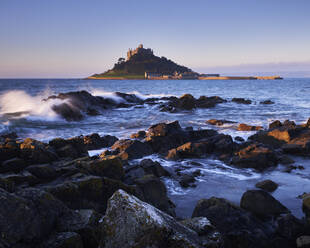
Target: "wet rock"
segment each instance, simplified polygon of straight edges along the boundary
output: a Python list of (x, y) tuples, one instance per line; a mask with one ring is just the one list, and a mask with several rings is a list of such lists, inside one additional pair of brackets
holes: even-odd
[(226, 120), (210, 119), (211, 120), (207, 120), (206, 123), (212, 125), (221, 126), (225, 124), (230, 124), (237, 123), (232, 121)]
[(179, 98), (178, 107), (178, 108), (186, 110), (190, 110), (196, 107), (196, 102), (194, 97), (190, 94), (186, 94), (184, 95)]
[(284, 165), (291, 164), (295, 163), (295, 161), (289, 157), (285, 155), (281, 155), (283, 156), (278, 157), (278, 161), (279, 163)]
[(269, 129), (272, 129), (282, 127), (282, 125), (281, 121), (277, 120), (275, 121), (273, 121), (273, 122), (269, 124)]
[(261, 130), (264, 128), (261, 126), (253, 126), (242, 123), (240, 125), (239, 123), (237, 130), (240, 131), (256, 131)]
[(217, 230), (223, 235), (224, 243), (224, 247), (264, 247), (269, 243), (268, 234), (269, 236), (268, 230), (261, 221), (257, 219), (249, 213), (226, 200), (221, 198), (213, 197), (209, 199), (203, 199), (198, 202), (191, 217), (206, 217)]
[(303, 198), (302, 209), (306, 216), (306, 218), (310, 219), (310, 194), (305, 194)]
[(310, 246), (310, 236), (301, 236), (296, 239), (296, 244), (298, 248), (309, 248)]
[(57, 233), (52, 235), (45, 241), (38, 247), (40, 248), (82, 248), (84, 247), (82, 241), (82, 240), (79, 234), (72, 232), (64, 232), (60, 233)]
[(189, 187), (193, 187), (194, 185), (193, 183), (196, 181), (194, 176), (192, 175), (186, 174), (182, 174), (184, 175), (181, 175), (179, 182), (181, 186), (185, 188)]
[(218, 96), (214, 96), (208, 97), (204, 96), (200, 96), (196, 101), (196, 106), (199, 108), (211, 108), (216, 106), (217, 104), (227, 102), (227, 101)]
[(144, 139), (146, 136), (146, 132), (144, 131), (138, 131), (137, 133), (131, 134), (130, 138), (135, 139)]
[(150, 145), (137, 140), (132, 140), (127, 139), (123, 140), (120, 140), (115, 143), (112, 147), (113, 151), (114, 150), (120, 151), (118, 156), (123, 160), (128, 160), (141, 158), (145, 156), (149, 155), (153, 153), (152, 149)]
[(240, 137), (241, 136), (236, 136), (235, 139), (236, 141), (243, 142), (245, 141), (244, 138)]
[(283, 122), (283, 126), (287, 128), (295, 128), (296, 127), (296, 123), (294, 121), (286, 120)]
[(145, 159), (140, 162), (140, 167), (143, 169), (145, 174), (151, 174), (157, 177), (168, 176), (166, 177), (170, 176), (170, 173), (161, 166), (160, 163), (156, 162), (155, 160), (155, 162), (150, 159)]
[(209, 232), (214, 230), (215, 228), (211, 223), (206, 217), (193, 217), (195, 218), (191, 218), (180, 221), (180, 223), (195, 231), (198, 235), (204, 235), (209, 233)]
[(103, 239), (100, 247), (110, 248), (129, 247), (165, 247), (169, 248), (176, 247), (201, 247), (198, 243), (198, 235), (193, 231), (175, 221), (172, 217), (164, 213), (152, 206), (132, 196), (121, 190), (119, 190), (110, 198), (104, 221), (103, 235), (105, 238)]
[(280, 216), (276, 221), (276, 233), (280, 235), (281, 237), (285, 237), (290, 244), (291, 246), (289, 247), (294, 247), (296, 239), (300, 236), (304, 234), (305, 228), (305, 226), (303, 222), (291, 214), (285, 214), (287, 215)]
[(182, 129), (178, 121), (173, 121), (175, 122), (166, 123), (162, 123), (156, 124), (152, 126), (148, 129), (148, 136), (152, 137), (153, 136), (168, 136), (177, 133), (178, 133), (183, 130)]
[(260, 104), (266, 104), (267, 105), (274, 104), (274, 102), (270, 100), (263, 100), (265, 101), (261, 101)]
[(251, 100), (242, 98), (233, 98), (232, 101), (233, 102), (240, 104), (250, 104), (253, 102)]
[(124, 176), (124, 171), (122, 162), (120, 158), (116, 157), (117, 158), (106, 158), (98, 160), (94, 160), (83, 162), (79, 164), (79, 168), (85, 169), (91, 174), (97, 176), (106, 177), (117, 180), (121, 180)]
[(57, 159), (57, 156), (52, 149), (51, 149), (45, 144), (39, 141), (30, 138), (26, 138), (23, 142), (23, 143), (20, 144), (21, 156), (23, 158), (31, 163), (46, 163), (54, 161)]
[(175, 216), (175, 209), (174, 211), (175, 206), (174, 205), (167, 196), (167, 191), (164, 183), (160, 181), (161, 180), (152, 175), (147, 175), (143, 177), (136, 180), (135, 182), (138, 188), (138, 189), (141, 193), (141, 200), (142, 200), (146, 202), (167, 213), (172, 216)]
[(25, 169), (37, 178), (40, 179), (44, 181), (46, 180), (46, 181), (55, 179), (58, 175), (56, 171), (51, 165), (47, 164), (44, 164), (40, 165), (35, 165), (27, 167), (27, 169)]
[(30, 187), (40, 182), (37, 178), (28, 172), (27, 171), (23, 171), (17, 174), (13, 173), (0, 174), (0, 187), (4, 189), (9, 192), (14, 192), (18, 187), (19, 186), (26, 187)]
[(53, 111), (68, 121), (79, 121), (83, 119), (84, 117), (80, 110), (76, 108), (71, 105), (66, 103), (62, 103), (62, 104), (52, 106)]
[(14, 158), (7, 160), (3, 162), (0, 165), (0, 173), (11, 172), (18, 172), (24, 169), (27, 165), (27, 164), (23, 159), (19, 158)]
[(265, 181), (258, 182), (255, 186), (258, 188), (260, 188), (266, 191), (271, 192), (275, 191), (278, 188), (278, 184), (276, 183), (271, 180), (263, 180)]
[(12, 159), (20, 156), (20, 153), (19, 144), (15, 142), (9, 142), (5, 141), (4, 143), (0, 143), (0, 163), (4, 161)]
[(249, 211), (255, 215), (261, 217), (277, 216), (284, 213), (288, 213), (290, 211), (289, 210), (267, 192), (260, 190), (247, 190), (243, 195), (241, 199), (240, 206), (244, 209), (248, 210)]
[(304, 170), (304, 168), (305, 167), (301, 166), (290, 165), (288, 166), (284, 169), (284, 172), (290, 173), (294, 170), (300, 169), (298, 170)]
[(239, 167), (246, 168), (253, 168), (257, 170), (263, 170), (270, 167), (278, 165), (277, 164), (277, 159), (276, 155), (273, 151), (266, 147), (260, 145), (252, 144), (236, 153), (232, 159), (231, 163)]
[(88, 135), (83, 137), (84, 143), (86, 147), (87, 150), (93, 150), (112, 146), (118, 139), (118, 138), (114, 136), (106, 135), (102, 137), (98, 136), (100, 135), (96, 133), (92, 133), (94, 134)]
[(50, 184), (44, 185), (44, 189), (50, 193), (55, 197), (65, 203), (69, 208), (74, 209), (93, 209), (100, 213), (104, 213), (106, 209), (107, 200), (115, 191), (119, 189), (123, 189), (129, 192), (134, 193), (134, 188), (126, 185), (119, 181), (107, 178), (103, 178), (94, 176), (87, 176), (81, 175), (76, 178), (68, 179), (63, 182), (51, 182)]

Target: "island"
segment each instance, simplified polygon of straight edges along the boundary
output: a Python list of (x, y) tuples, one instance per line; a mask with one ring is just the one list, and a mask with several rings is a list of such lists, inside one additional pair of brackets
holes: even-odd
[(152, 48), (144, 48), (141, 43), (136, 49), (130, 49), (128, 50), (126, 59), (122, 57), (118, 59), (117, 63), (115, 63), (113, 68), (103, 73), (92, 75), (86, 79), (115, 79), (119, 80), (128, 79), (139, 79), (162, 80), (177, 80), (181, 79), (206, 80), (267, 80), (283, 79), (279, 76), (222, 76), (219, 74), (209, 73), (211, 74), (200, 74), (185, 66), (180, 65), (165, 57), (161, 57), (154, 55)]

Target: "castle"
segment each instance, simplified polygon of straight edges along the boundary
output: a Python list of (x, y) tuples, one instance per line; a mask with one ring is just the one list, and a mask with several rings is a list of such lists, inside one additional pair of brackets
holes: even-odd
[(151, 55), (153, 55), (153, 50), (149, 48), (147, 49), (143, 48), (143, 46), (141, 43), (137, 48), (133, 50), (131, 49), (128, 50), (127, 55), (127, 61), (130, 60), (131, 57), (136, 54)]

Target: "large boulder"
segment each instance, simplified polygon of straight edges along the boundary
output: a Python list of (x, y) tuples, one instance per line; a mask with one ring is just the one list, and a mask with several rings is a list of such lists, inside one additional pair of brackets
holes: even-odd
[(254, 185), (258, 188), (260, 188), (266, 191), (271, 192), (275, 191), (278, 187), (278, 184), (274, 182), (271, 180), (266, 180), (259, 182)]
[(103, 238), (100, 248), (113, 248), (126, 247), (130, 248), (137, 247), (150, 247), (157, 248), (164, 247), (168, 248), (177, 247), (183, 248), (193, 247), (191, 248), (200, 247), (197, 234), (190, 229), (178, 223), (170, 216), (164, 213), (152, 206), (132, 196), (121, 190), (119, 190), (110, 198), (103, 224)]
[(196, 107), (196, 99), (190, 94), (186, 94), (184, 95), (179, 98), (178, 107), (178, 108), (186, 110), (190, 110)]
[(245, 210), (249, 211), (255, 215), (260, 217), (264, 217), (277, 216), (281, 214), (288, 213), (290, 211), (272, 196), (268, 193), (262, 190), (247, 190), (243, 195), (241, 199), (240, 204), (241, 208), (245, 209)]
[(274, 151), (271, 150), (267, 147), (261, 145), (253, 144), (244, 148), (237, 152), (236, 152), (231, 161), (232, 164), (243, 168), (253, 168), (257, 170), (263, 170), (270, 167), (278, 165), (277, 164), (277, 157)]
[(202, 199), (197, 203), (193, 212), (192, 217), (204, 217), (208, 218), (213, 226), (223, 235), (224, 243), (224, 247), (266, 247), (269, 241), (268, 237), (269, 235), (268, 230), (264, 224), (259, 220), (249, 213), (237, 206), (222, 198), (212, 197), (208, 199)]

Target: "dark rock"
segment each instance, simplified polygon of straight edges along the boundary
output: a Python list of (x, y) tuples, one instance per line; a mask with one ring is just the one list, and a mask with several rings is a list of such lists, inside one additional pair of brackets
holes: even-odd
[(204, 235), (209, 233), (209, 232), (214, 230), (215, 228), (211, 223), (206, 217), (193, 217), (195, 218), (191, 218), (180, 221), (180, 223), (195, 231), (198, 235)]
[(276, 216), (284, 213), (288, 213), (290, 211), (289, 210), (267, 192), (260, 190), (247, 190), (243, 195), (241, 199), (240, 206), (244, 209), (248, 210), (249, 211), (255, 215), (261, 217)]
[(284, 165), (291, 164), (295, 163), (295, 161), (289, 157), (285, 155), (278, 157), (278, 161), (279, 163)]
[(172, 216), (175, 216), (174, 205), (167, 196), (167, 191), (164, 183), (160, 181), (161, 180), (157, 178), (152, 175), (147, 175), (143, 177), (136, 180), (135, 182), (138, 188), (138, 189), (141, 193), (141, 200), (145, 201), (146, 202), (167, 213)]
[(53, 111), (68, 121), (79, 121), (83, 119), (84, 117), (80, 110), (76, 108), (71, 105), (66, 103), (62, 103), (62, 104), (52, 106)]
[(216, 104), (227, 102), (227, 101), (218, 96), (214, 96), (208, 97), (204, 96), (200, 96), (196, 101), (196, 106), (199, 108), (211, 108), (216, 106)]
[(225, 124), (232, 124), (237, 122), (226, 120), (221, 120), (213, 119), (209, 119), (211, 120), (207, 120), (206, 123), (212, 125), (221, 126)]
[(86, 147), (87, 150), (93, 150), (111, 146), (119, 139), (114, 136), (106, 135), (102, 137), (98, 136), (100, 135), (96, 133), (92, 133), (94, 134), (88, 135), (83, 137), (84, 143)]
[(84, 248), (82, 240), (79, 234), (72, 232), (63, 232), (61, 233), (57, 233), (52, 235), (45, 241), (38, 247), (40, 248)]
[(253, 126), (242, 123), (240, 125), (239, 123), (237, 130), (240, 131), (256, 131), (261, 130), (264, 128), (261, 126)]
[(278, 165), (277, 164), (277, 158), (274, 152), (268, 148), (260, 145), (252, 144), (236, 153), (234, 157), (232, 159), (231, 163), (239, 167), (246, 168), (253, 168), (257, 170), (263, 170), (270, 167)]
[(287, 128), (295, 128), (296, 127), (296, 123), (294, 121), (286, 120), (283, 122), (283, 126), (285, 126)]
[(275, 121), (273, 121), (273, 122), (269, 124), (269, 129), (272, 129), (282, 127), (282, 125), (281, 121), (277, 120)]
[(232, 101), (233, 102), (240, 104), (250, 104), (253, 102), (251, 100), (242, 98), (233, 98)]
[(196, 181), (194, 176), (192, 175), (187, 174), (183, 174), (180, 179), (179, 182), (181, 186), (185, 188), (189, 187), (193, 187), (193, 183)]
[(296, 239), (297, 248), (310, 248), (310, 236), (303, 235), (305, 236), (301, 236)]
[(194, 97), (190, 94), (186, 94), (182, 96), (179, 99), (178, 108), (188, 110), (190, 110), (196, 107), (196, 102)]
[(136, 140), (132, 140), (126, 139), (124, 140), (120, 140), (115, 143), (112, 147), (113, 150), (117, 150), (119, 151), (119, 155), (118, 156), (123, 160), (128, 160), (141, 158), (145, 156), (149, 155), (153, 153), (152, 149), (149, 144)]
[(160, 163), (159, 163), (155, 161), (155, 162), (150, 159), (145, 159), (140, 162), (140, 166), (144, 171), (146, 175), (149, 174), (151, 174), (157, 177), (168, 176), (166, 177), (170, 176), (170, 173), (161, 166)]
[(137, 133), (131, 134), (130, 138), (135, 139), (144, 139), (146, 136), (146, 132), (144, 131), (138, 131)]
[(260, 220), (257, 219), (249, 213), (242, 209), (234, 205), (225, 199), (213, 197), (209, 199), (203, 199), (198, 202), (191, 217), (207, 217), (208, 219), (223, 236), (224, 242), (224, 247), (264, 247), (269, 241), (268, 237), (269, 231)]
[(24, 169), (27, 165), (27, 164), (23, 159), (17, 158), (13, 158), (5, 161), (0, 164), (0, 173), (11, 172), (18, 172)]
[(62, 203), (46, 192), (35, 189), (26, 189), (16, 194), (9, 193), (0, 188), (0, 196), (1, 200), (0, 211), (0, 228), (1, 232), (0, 243), (5, 247), (28, 247), (41, 241), (55, 229), (58, 218), (68, 211)]
[(268, 104), (266, 105), (274, 104), (274, 102), (270, 100), (263, 100), (265, 101), (261, 101), (260, 104)]
[(281, 216), (276, 220), (277, 224), (276, 233), (285, 238), (290, 242), (291, 246), (295, 245), (295, 240), (300, 236), (304, 234), (305, 226), (303, 222), (291, 214), (287, 214), (283, 216)]
[(278, 184), (277, 184), (271, 180), (263, 180), (265, 181), (258, 182), (255, 186), (258, 188), (260, 188), (266, 191), (271, 192), (275, 191), (278, 187)]
[(303, 200), (302, 209), (306, 216), (306, 218), (310, 219), (310, 194), (306, 194), (303, 198)]
[(238, 136), (236, 136), (235, 139), (236, 141), (243, 142), (245, 141), (242, 137)]
[(162, 123), (156, 124), (152, 126), (148, 129), (148, 136), (152, 137), (153, 136), (168, 136), (173, 134), (178, 133), (183, 130), (182, 129), (181, 126), (180, 126), (178, 121), (173, 121), (175, 122), (167, 123)]
[(121, 180), (124, 176), (124, 171), (121, 159), (117, 157), (116, 158), (112, 158), (108, 159), (109, 158), (98, 160), (88, 161), (83, 163), (83, 162), (78, 165), (81, 168), (85, 169), (91, 174), (97, 176), (106, 177), (117, 180)]
[(198, 237), (198, 235), (193, 231), (175, 221), (172, 217), (164, 213), (152, 206), (139, 200), (135, 197), (128, 194), (121, 190), (119, 190), (110, 198), (106, 214), (104, 219), (103, 236), (106, 237), (102, 240), (101, 247), (110, 248), (129, 247), (127, 248), (138, 247), (161, 247), (172, 248), (177, 247), (181, 248), (196, 247), (200, 247)]
[(27, 169), (26, 170), (36, 177), (43, 180), (51, 180), (55, 179), (58, 175), (55, 169), (51, 165), (47, 164), (43, 164), (41, 165), (34, 165), (27, 167)]

